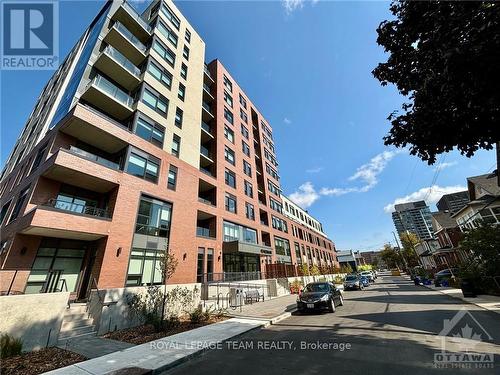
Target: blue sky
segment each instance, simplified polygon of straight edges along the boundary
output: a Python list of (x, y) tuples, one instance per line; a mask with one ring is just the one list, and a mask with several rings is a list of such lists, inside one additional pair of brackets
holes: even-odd
[[(486, 173), (495, 167), (495, 152), (480, 152), (470, 160), (454, 152), (442, 157), (440, 171), (436, 174), (436, 166), (428, 166), (406, 151), (385, 147), (382, 138), (389, 129), (387, 115), (400, 106), (402, 99), (393, 87), (382, 87), (371, 75), (372, 69), (385, 58), (382, 48), (376, 44), (376, 28), (381, 21), (390, 17), (388, 2), (290, 1), (199, 2), (191, 1), (176, 2), (178, 6), (206, 42), (206, 62), (218, 57), (232, 74), (273, 127), (284, 193), (291, 196), (323, 222), (326, 231), (340, 249), (373, 250), (380, 248), (385, 242), (392, 241), (393, 226), (389, 212), (392, 204), (398, 200), (426, 198), (432, 209), (439, 196), (466, 186), (466, 177)], [(3, 71), (1, 75), (1, 150), (2, 164), (12, 148), (41, 90), (52, 72), (36, 71)], [(96, 1), (62, 1), (60, 5), (60, 42), (61, 56), (66, 54), (103, 4)]]

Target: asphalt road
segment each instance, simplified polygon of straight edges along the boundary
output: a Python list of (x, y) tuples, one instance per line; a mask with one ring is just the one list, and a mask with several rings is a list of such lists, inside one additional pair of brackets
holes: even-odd
[[(224, 345), (169, 371), (168, 374), (205, 374), (230, 375), (293, 374), (358, 374), (369, 375), (385, 374), (421, 375), (438, 374), (500, 374), (500, 315), (460, 301), (420, 286), (415, 286), (399, 277), (382, 276), (375, 284), (362, 291), (345, 291), (345, 304), (334, 313), (295, 315), (271, 327), (250, 332)], [(473, 352), (488, 355), (474, 357), (475, 362), (471, 362), (471, 356), (449, 357), (443, 356), (443, 341), (445, 346), (444, 354), (462, 352), (466, 349)], [(454, 339), (446, 336), (460, 331), (463, 337), (471, 336), (475, 340)], [(446, 318), (455, 323), (446, 326), (451, 329), (450, 334), (443, 331)]]

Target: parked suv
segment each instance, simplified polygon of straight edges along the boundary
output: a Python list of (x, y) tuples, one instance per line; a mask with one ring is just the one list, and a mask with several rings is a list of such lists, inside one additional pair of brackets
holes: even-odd
[(352, 274), (351, 275), (347, 275), (344, 281), (344, 290), (353, 289), (363, 290), (363, 284), (358, 276), (359, 275)]
[(314, 283), (307, 284), (297, 300), (297, 307), (299, 312), (327, 309), (331, 312), (336, 311), (336, 306), (343, 306), (343, 298), (341, 293), (331, 282), (316, 282)]

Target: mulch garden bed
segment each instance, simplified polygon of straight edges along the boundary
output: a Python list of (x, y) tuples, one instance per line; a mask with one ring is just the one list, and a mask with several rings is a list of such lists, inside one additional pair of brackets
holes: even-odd
[(0, 373), (3, 375), (34, 375), (39, 374), (59, 368), (71, 365), (86, 360), (84, 356), (55, 347), (51, 347), (37, 351), (27, 353), (0, 360)]
[(222, 321), (226, 320), (228, 317), (214, 317), (207, 321), (198, 323), (193, 323), (189, 321), (181, 321), (179, 325), (156, 333), (152, 325), (145, 325), (124, 329), (109, 333), (103, 336), (106, 338), (125, 342), (137, 345), (145, 343), (176, 334)]

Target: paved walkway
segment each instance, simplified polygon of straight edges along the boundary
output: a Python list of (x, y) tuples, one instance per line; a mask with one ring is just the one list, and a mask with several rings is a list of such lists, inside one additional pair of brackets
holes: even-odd
[(228, 314), (234, 317), (258, 319), (273, 319), (285, 313), (295, 312), (297, 295), (285, 295), (287, 296), (278, 297), (261, 302), (258, 302), (233, 309), (228, 309)]
[(269, 320), (231, 319), (174, 335), (119, 351), (63, 368), (46, 373), (53, 375), (73, 375), (106, 374), (111, 372), (123, 374), (130, 373), (147, 373), (141, 370), (151, 370), (156, 373), (168, 369), (193, 357), (209, 349), (218, 349), (224, 347), (223, 343), (244, 333), (267, 325)]
[(115, 352), (127, 349), (135, 345), (128, 343), (89, 335), (79, 337), (71, 338), (59, 344), (58, 347), (77, 353), (86, 357), (87, 358), (95, 358)]
[(428, 288), (435, 290), (447, 295), (467, 302), (483, 308), (490, 311), (500, 314), (500, 297), (496, 296), (486, 295), (479, 295), (474, 298), (464, 297), (461, 289), (446, 287), (436, 287), (432, 285), (429, 285)]

